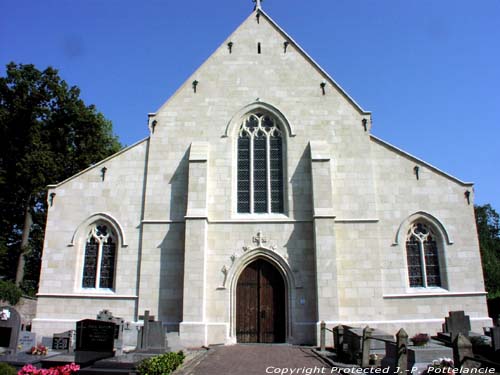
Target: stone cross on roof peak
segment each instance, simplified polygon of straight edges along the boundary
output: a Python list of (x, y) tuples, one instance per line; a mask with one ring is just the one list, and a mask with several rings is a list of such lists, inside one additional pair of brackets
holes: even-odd
[(260, 10), (261, 8), (261, 2), (264, 0), (253, 0), (254, 3), (256, 3), (255, 8), (255, 10)]

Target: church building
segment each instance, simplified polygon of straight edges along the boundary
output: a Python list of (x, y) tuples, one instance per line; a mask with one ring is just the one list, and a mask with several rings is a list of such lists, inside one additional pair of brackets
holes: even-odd
[(330, 328), (339, 324), (374, 327), (393, 333), (403, 327), (411, 334), (438, 331), (449, 311), (464, 310), (476, 331), (489, 323), (474, 213), (472, 184), (462, 181), (372, 135), (371, 114), (360, 107), (257, 3), (254, 11), (156, 113), (149, 114), (149, 137), (48, 189), (49, 205), (36, 318), (32, 329), (43, 337), (74, 328), (77, 320), (94, 317), (104, 308), (134, 325), (141, 324), (140, 317), (146, 309), (187, 347), (243, 342), (317, 344), (321, 320)]

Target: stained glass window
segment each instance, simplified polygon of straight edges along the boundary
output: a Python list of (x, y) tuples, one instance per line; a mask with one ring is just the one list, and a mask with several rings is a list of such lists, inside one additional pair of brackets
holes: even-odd
[(249, 115), (244, 119), (239, 131), (238, 144), (237, 203), (237, 213), (280, 213), (284, 212), (283, 191), (283, 144), (282, 133), (276, 120), (271, 116), (261, 113), (254, 113)]
[(406, 244), (407, 257), (409, 280), (410, 287), (441, 287), (441, 281), (438, 246), (435, 234), (431, 227), (423, 223), (413, 223), (408, 232)]
[(82, 283), (82, 288), (103, 288), (112, 289), (114, 282), (115, 263), (116, 257), (116, 238), (112, 230), (105, 224), (99, 223), (91, 226), (89, 230), (85, 247)]
[(95, 288), (97, 266), (98, 252), (99, 244), (95, 238), (90, 238), (87, 242), (85, 249), (85, 254), (83, 275), (83, 279), (82, 286), (85, 288)]
[(238, 212), (250, 212), (250, 140), (249, 135), (245, 134), (239, 137), (238, 142), (238, 209), (237, 207)]

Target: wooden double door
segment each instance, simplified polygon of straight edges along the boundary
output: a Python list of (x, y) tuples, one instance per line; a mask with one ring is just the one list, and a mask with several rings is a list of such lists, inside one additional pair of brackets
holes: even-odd
[(236, 329), (237, 341), (240, 343), (276, 343), (285, 342), (286, 329), (285, 298), (286, 291), (283, 278), (279, 271), (270, 263), (262, 259), (258, 259), (247, 266), (240, 275), (237, 285), (236, 302)]

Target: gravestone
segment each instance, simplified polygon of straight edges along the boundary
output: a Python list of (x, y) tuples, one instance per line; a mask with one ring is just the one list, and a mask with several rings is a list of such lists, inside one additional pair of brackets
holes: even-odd
[(123, 334), (124, 326), (125, 322), (123, 318), (118, 317), (114, 317), (111, 311), (107, 310), (103, 310), (95, 317), (100, 321), (111, 322), (115, 324), (114, 341), (114, 347), (119, 355), (121, 354), (123, 347)]
[[(407, 347), (406, 353), (407, 357), (407, 365), (408, 371), (405, 373), (421, 374), (433, 360), (440, 358), (451, 358), (453, 355), (453, 351), (451, 347), (447, 347), (443, 343), (432, 340), (423, 346), (415, 346), (411, 345)], [(389, 367), (391, 374), (396, 369), (395, 364), (399, 355), (396, 343), (386, 342), (386, 354), (381, 363), (382, 368)]]
[(25, 331), (21, 331), (18, 338), (18, 351), (22, 352), (26, 352), (31, 350), (32, 347), (36, 346), (37, 342), (36, 341), (36, 334), (32, 332)]
[(469, 336), (471, 329), (470, 317), (463, 312), (465, 311), (449, 311), (449, 317), (445, 317), (445, 322), (442, 327), (442, 332), (438, 333), (438, 339), (447, 343), (451, 344), (456, 338), (459, 333), (467, 337)]
[(5, 352), (8, 354), (15, 354), (17, 350), (18, 340), (19, 334), (21, 327), (21, 319), (19, 314), (13, 307), (5, 306), (0, 308), (0, 347), (5, 348)]
[(495, 352), (500, 351), (500, 327), (492, 327), (490, 330), (492, 345), (493, 351)]
[(47, 368), (64, 365), (73, 362), (77, 364), (82, 368), (90, 366), (100, 359), (112, 357), (114, 354), (113, 348), (114, 344), (115, 324), (111, 322), (107, 322), (89, 319), (85, 319), (77, 322), (76, 327), (76, 348), (74, 353), (63, 354), (42, 360), (42, 367)]
[(53, 337), (43, 336), (42, 335), (41, 341), (40, 339), (42, 345), (46, 347), (51, 347), (53, 343)]
[[(342, 349), (342, 359), (349, 363), (356, 363), (361, 357), (363, 341), (363, 328), (353, 327), (349, 327), (344, 330)], [(394, 336), (388, 333), (378, 329), (373, 329), (370, 336), (374, 339), (369, 340), (370, 347), (369, 350), (369, 354), (380, 354), (385, 353), (385, 341), (394, 341)]]
[[(31, 355), (31, 348), (37, 344), (36, 337), (35, 333), (24, 331), (20, 331), (18, 337), (17, 346), (17, 351), (15, 354), (12, 350), (9, 354), (0, 356), (0, 362), (4, 362), (18, 369), (22, 368), (25, 364), (30, 364), (35, 367), (40, 367), (42, 360), (49, 358), (49, 357), (57, 355), (59, 353), (52, 353), (48, 355)], [(0, 340), (3, 338), (2, 334), (0, 332)]]
[(168, 350), (166, 339), (166, 334), (165, 329), (161, 321), (155, 321), (150, 319), (149, 311), (146, 310), (143, 318), (144, 322), (138, 333), (137, 350), (140, 352), (162, 353)]
[(112, 353), (114, 348), (115, 324), (111, 322), (107, 322), (89, 319), (87, 319), (77, 322), (76, 331), (77, 342), (76, 343), (76, 351), (82, 351), (105, 352)]
[(55, 350), (63, 352), (66, 351), (72, 351), (73, 348), (75, 331), (67, 331), (60, 333), (56, 333), (53, 335), (52, 342), (52, 349)]

